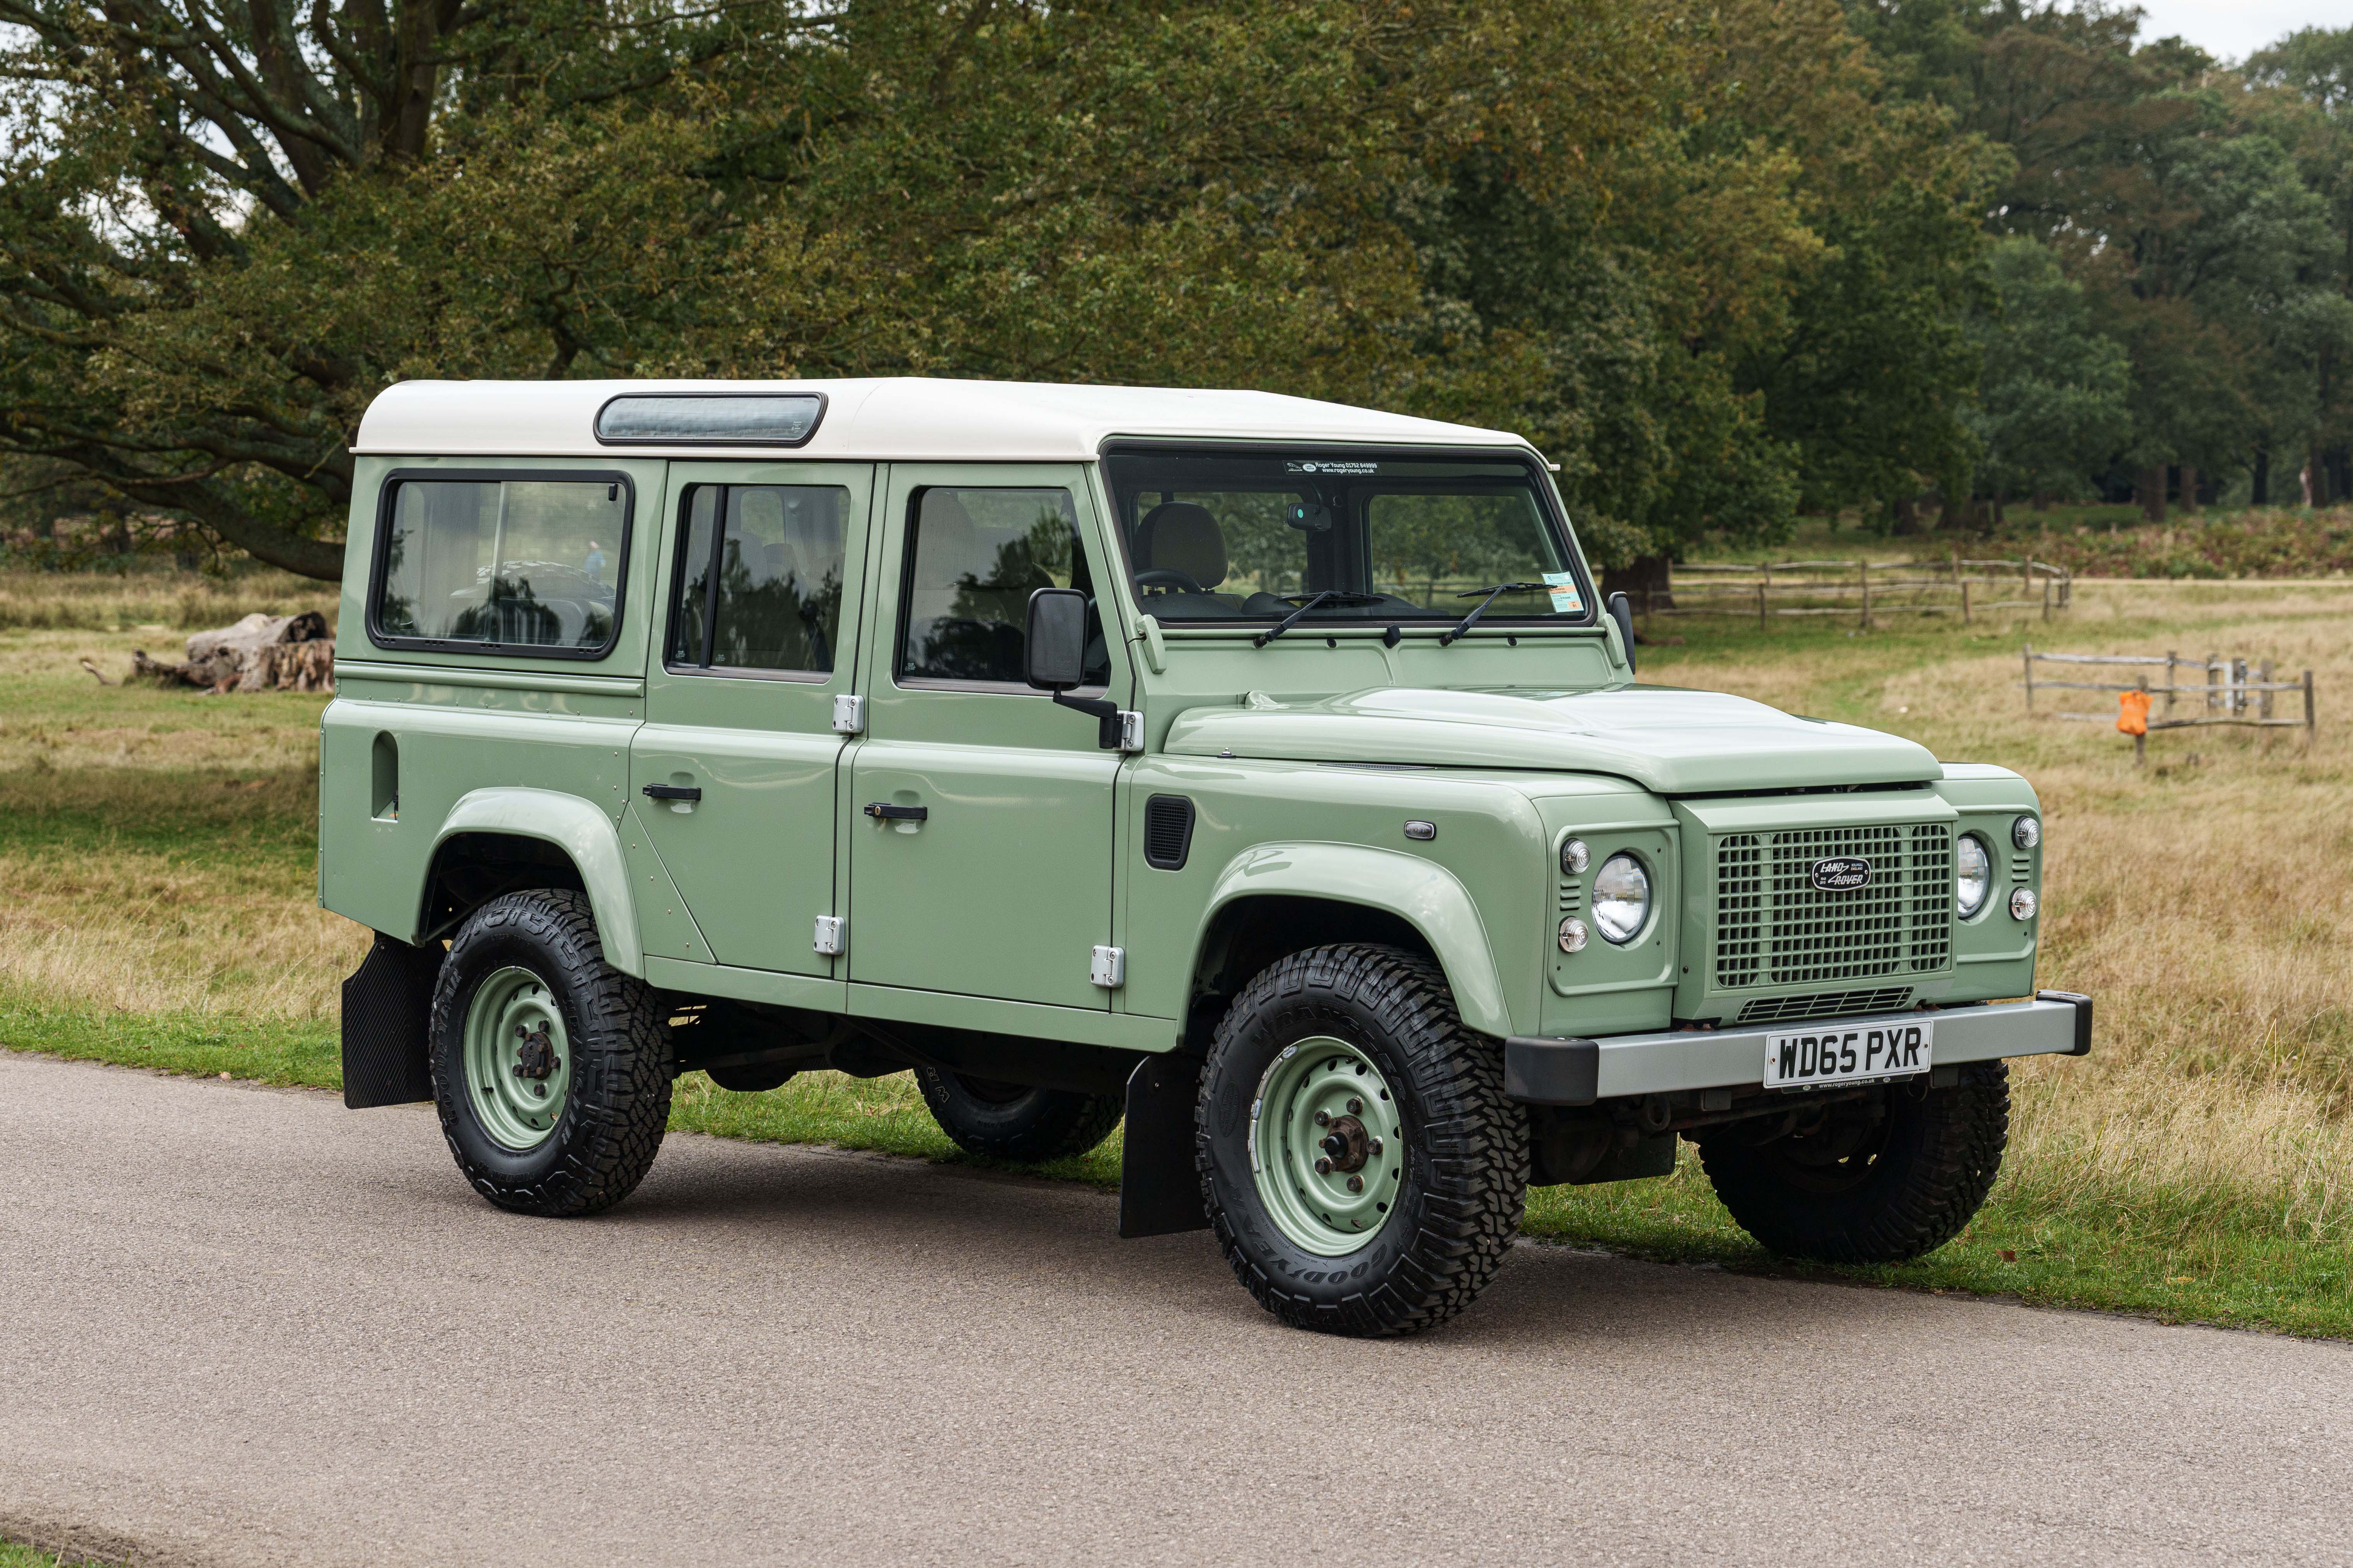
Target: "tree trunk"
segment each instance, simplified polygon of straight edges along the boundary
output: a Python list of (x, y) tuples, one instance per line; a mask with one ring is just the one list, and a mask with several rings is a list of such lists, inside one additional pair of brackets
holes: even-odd
[(2198, 492), (2199, 485), (2199, 469), (2193, 465), (2183, 465), (2179, 471), (2179, 503), (2184, 510), (2197, 511), (2200, 507)]
[(285, 689), (306, 691), (332, 691), (334, 643), (329, 624), (316, 611), (275, 618), (256, 611), (227, 627), (195, 634), (188, 639), (185, 664), (169, 664), (153, 658), (142, 650), (133, 651), (132, 677), (169, 685), (195, 686), (214, 693)]
[(2270, 470), (2270, 454), (2268, 447), (2265, 443), (2257, 447), (2254, 452), (2251, 485), (2251, 504), (2257, 506), (2269, 505)]
[(2308, 449), (2306, 458), (2299, 475), (2302, 506), (2308, 510), (2315, 506), (2315, 454)]
[(1891, 532), (1899, 536), (1915, 535), (1921, 531), (1915, 498), (1907, 495), (1896, 498), (1892, 506), (1893, 519)]
[(2139, 504), (2145, 520), (2152, 523), (2162, 523), (2166, 518), (2166, 468), (2162, 466), (2152, 466), (2139, 469), (2136, 498)]
[(1663, 554), (1640, 556), (1625, 567), (1605, 569), (1601, 589), (1605, 603), (1609, 594), (1626, 592), (1637, 615), (1653, 608), (1673, 608), (1670, 558)]
[(2039, 489), (2032, 492), (2031, 504), (2033, 510), (2039, 513), (2047, 511), (2052, 504), (2052, 498), (2048, 491)]

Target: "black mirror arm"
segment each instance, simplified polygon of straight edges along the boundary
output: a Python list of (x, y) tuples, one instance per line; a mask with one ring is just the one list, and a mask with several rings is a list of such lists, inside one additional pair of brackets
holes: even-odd
[(1050, 696), (1055, 703), (1097, 718), (1099, 725), (1099, 747), (1107, 750), (1118, 750), (1121, 740), (1120, 710), (1115, 702), (1103, 699), (1079, 698), (1064, 690), (1054, 690)]

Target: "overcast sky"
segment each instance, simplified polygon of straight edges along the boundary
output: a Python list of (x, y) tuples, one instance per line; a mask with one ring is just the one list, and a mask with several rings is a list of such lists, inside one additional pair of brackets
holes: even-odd
[(2176, 35), (2221, 58), (2237, 60), (2297, 29), (2309, 26), (2343, 27), (2353, 22), (2353, 9), (2341, 0), (2138, 0), (2146, 14), (2140, 36), (2146, 41)]

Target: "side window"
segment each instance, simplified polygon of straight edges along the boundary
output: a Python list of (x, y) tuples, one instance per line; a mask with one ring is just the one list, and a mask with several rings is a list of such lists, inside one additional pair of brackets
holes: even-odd
[(672, 667), (822, 674), (833, 671), (838, 645), (849, 493), (840, 487), (705, 485), (687, 492), (666, 661)]
[(1108, 682), (1110, 666), (1091, 573), (1078, 532), (1072, 498), (1063, 489), (932, 488), (917, 493), (910, 516), (897, 674), (903, 679), (1009, 683), (1025, 689), (1025, 645), (1029, 598), (1039, 587), (1076, 587), (1091, 596), (1085, 679), (1092, 686)]
[(396, 474), (387, 483), (375, 591), (371, 598), (372, 635), (381, 644), (467, 645), (503, 652), (554, 651), (592, 658), (609, 650), (617, 629), (617, 586), (623, 581), (633, 488), (621, 475), (407, 478)]

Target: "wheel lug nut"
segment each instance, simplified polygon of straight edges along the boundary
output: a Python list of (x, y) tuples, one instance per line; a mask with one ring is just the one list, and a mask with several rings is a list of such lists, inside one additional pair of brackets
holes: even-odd
[(1368, 1147), (1368, 1152), (1370, 1155), (1377, 1157), (1383, 1152), (1383, 1141), (1377, 1137), (1370, 1141)]
[(1347, 1102), (1347, 1110), (1350, 1114), (1361, 1114), (1364, 1109), (1364, 1105), (1360, 1099), (1351, 1098)]
[(1347, 1189), (1352, 1193), (1361, 1193), (1364, 1189), (1364, 1182), (1361, 1175), (1352, 1174), (1347, 1178)]
[(1331, 1116), (1327, 1110), (1318, 1110), (1314, 1116), (1314, 1121), (1319, 1127), (1330, 1125)]
[(1327, 1158), (1319, 1157), (1315, 1163), (1314, 1169), (1318, 1174), (1329, 1174), (1332, 1170), (1332, 1162)]

